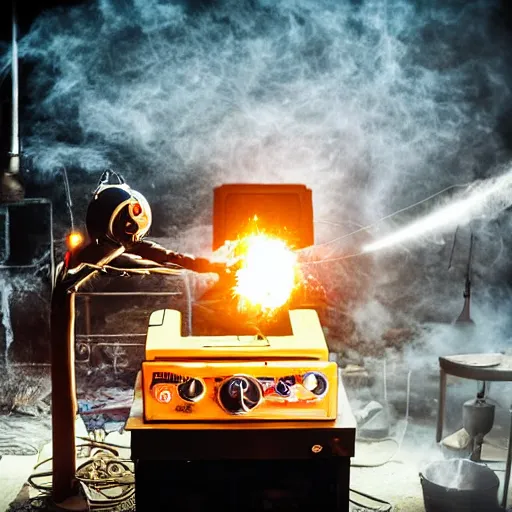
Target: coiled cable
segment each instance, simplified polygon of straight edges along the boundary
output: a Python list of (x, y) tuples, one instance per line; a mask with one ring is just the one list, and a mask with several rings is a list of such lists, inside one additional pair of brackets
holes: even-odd
[[(86, 461), (78, 466), (76, 472), (76, 479), (80, 484), (90, 509), (96, 511), (109, 510), (118, 505), (129, 502), (130, 498), (134, 499), (135, 489), (134, 473), (131, 460), (120, 457), (118, 449), (129, 449), (129, 447), (110, 443), (92, 441), (86, 438), (77, 438), (88, 442), (77, 445), (77, 449), (91, 448), (95, 450)], [(33, 472), (26, 482), (33, 488), (41, 493), (30, 500), (30, 506), (34, 508), (46, 509), (46, 504), (49, 500), (52, 489), (51, 484), (40, 484), (37, 480), (51, 478), (53, 471), (36, 471), (42, 466), (52, 461), (52, 458), (47, 458), (36, 465)]]

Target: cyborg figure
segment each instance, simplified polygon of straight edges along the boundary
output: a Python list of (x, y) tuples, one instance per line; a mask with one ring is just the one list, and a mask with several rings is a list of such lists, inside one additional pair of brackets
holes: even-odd
[[(69, 255), (66, 267), (71, 270), (83, 264), (95, 264), (99, 250), (103, 246), (110, 246), (114, 247), (122, 245), (125, 249), (122, 260), (130, 259), (136, 267), (152, 266), (156, 264), (194, 271), (200, 273), (215, 273), (222, 275), (227, 271), (224, 263), (214, 263), (204, 258), (197, 258), (168, 250), (154, 242), (143, 240), (151, 227), (152, 217), (150, 205), (143, 195), (132, 189), (124, 182), (123, 178), (113, 171), (107, 170), (102, 176), (98, 186), (88, 207), (86, 217), (86, 226), (90, 241), (88, 245)], [(111, 183), (113, 177), (117, 179), (117, 183)]]

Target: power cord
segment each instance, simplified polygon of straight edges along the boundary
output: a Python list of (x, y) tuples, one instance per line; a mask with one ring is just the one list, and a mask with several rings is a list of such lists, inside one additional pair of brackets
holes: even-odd
[[(131, 460), (120, 457), (118, 449), (130, 449), (129, 447), (110, 443), (93, 441), (83, 437), (77, 438), (88, 442), (77, 445), (77, 449), (90, 448), (95, 449), (84, 463), (78, 466), (76, 473), (76, 479), (80, 484), (90, 509), (95, 511), (110, 510), (119, 505), (134, 502), (135, 487), (134, 473)], [(30, 501), (35, 508), (44, 508), (44, 497), (49, 498), (52, 490), (51, 484), (36, 483), (36, 479), (48, 479), (53, 475), (52, 471), (37, 472), (38, 468), (52, 461), (51, 457), (38, 463), (34, 468), (34, 473), (28, 477), (28, 484), (41, 493)]]
[(368, 510), (382, 512), (388, 512), (392, 511), (392, 506), (389, 502), (380, 499), (374, 496), (354, 490), (355, 489), (350, 489), (350, 492), (373, 501), (382, 504), (375, 507), (365, 504), (359, 502), (349, 497), (349, 502), (358, 507), (362, 507), (362, 510)]
[[(370, 464), (353, 464), (350, 466), (363, 468), (367, 467), (371, 468), (383, 466), (392, 461), (393, 461), (400, 451), (405, 437), (408, 426), (409, 413), (410, 407), (410, 386), (412, 371), (409, 371), (407, 377), (406, 400), (406, 409), (404, 419), (404, 427), (398, 442), (395, 438), (387, 437), (379, 439), (366, 438), (358, 436), (356, 437), (356, 441), (371, 443), (380, 442), (392, 442), (396, 445), (396, 449), (392, 456), (380, 463)], [(386, 365), (384, 361), (383, 373), (384, 385), (384, 396), (386, 404), (388, 403), (387, 394), (387, 384)]]
[[(372, 468), (381, 467), (393, 461), (400, 452), (408, 426), (408, 422), (410, 405), (410, 386), (412, 371), (410, 370), (407, 377), (406, 402), (405, 421), (403, 430), (398, 442), (395, 438), (388, 437), (379, 439), (356, 437), (356, 441), (372, 443), (379, 442), (391, 442), (396, 445), (396, 449), (390, 457), (382, 462), (365, 464), (359, 463), (352, 463), (350, 467), (361, 468)], [(366, 493), (350, 488), (350, 492), (366, 498), (380, 504), (377, 508), (363, 504), (351, 498), (348, 499), (352, 504), (367, 510), (383, 512), (390, 512), (393, 507), (391, 503)], [(384, 390), (384, 399), (387, 405), (387, 386), (386, 363), (384, 360), (383, 372)]]

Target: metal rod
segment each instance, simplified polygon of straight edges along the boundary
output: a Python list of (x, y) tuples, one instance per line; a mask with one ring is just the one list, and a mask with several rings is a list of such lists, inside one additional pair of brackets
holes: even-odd
[(171, 296), (175, 295), (176, 296), (183, 294), (180, 292), (77, 292), (75, 296), (137, 296)]
[(87, 335), (90, 335), (91, 331), (91, 327), (90, 306), (90, 300), (91, 302), (90, 296), (86, 296), (84, 302), (84, 307), (85, 327), (85, 331)]
[(458, 224), (457, 226), (454, 235), (452, 246), (450, 254), (448, 269), (449, 270), (451, 269), (454, 253), (456, 243), (457, 235), (459, 228)]
[(487, 390), (487, 385), (486, 381), (477, 381), (477, 385), (479, 390), (477, 393), (477, 398), (480, 399), (484, 399), (486, 398)]
[(439, 388), (438, 411), (437, 423), (436, 434), (436, 442), (441, 442), (443, 434), (443, 427), (445, 410), (446, 392), (446, 374), (444, 369), (440, 368), (440, 381)]
[(112, 345), (112, 343), (92, 342), (89, 344), (97, 347), (98, 346), (104, 346), (113, 347), (111, 346), (120, 347), (143, 347), (146, 345), (143, 343), (129, 343), (127, 342), (123, 343), (123, 342)]
[(18, 174), (20, 169), (20, 155), (19, 126), (19, 96), (18, 73), (18, 55), (17, 30), (16, 1), (12, 0), (12, 60), (11, 64), (12, 70), (12, 124), (11, 147), (11, 151), (9, 168), (9, 172), (13, 174)]
[(74, 231), (75, 227), (74, 225), (73, 206), (70, 189), (69, 181), (66, 167), (62, 167), (64, 185), (65, 189), (66, 199), (66, 205), (67, 205), (70, 218), (70, 226), (72, 231)]
[[(50, 260), (50, 266), (54, 265), (53, 258), (53, 233), (50, 237), (51, 239), (50, 241), (52, 249), (44, 254), (40, 259), (35, 262), (31, 264), (23, 265), (0, 265), (0, 270), (17, 269), (28, 269), (39, 268), (40, 266), (45, 264), (45, 260), (49, 258)], [(51, 221), (53, 223), (53, 217)]]
[(512, 404), (510, 407), (510, 424), (508, 444), (508, 449), (506, 467), (504, 482), (502, 501), (502, 505), (503, 509), (507, 509), (507, 502), (509, 485), (511, 472), (512, 458)]
[(183, 276), (185, 286), (187, 302), (187, 316), (188, 336), (192, 336), (193, 324), (192, 317), (193, 313), (192, 302), (192, 296), (191, 289), (189, 272), (185, 272)]
[(75, 337), (78, 338), (113, 338), (134, 337), (144, 337), (148, 336), (144, 333), (124, 333), (122, 334), (76, 334)]
[(50, 277), (52, 288), (55, 282), (56, 272), (55, 249), (54, 251), (55, 245), (54, 233), (53, 224), (53, 208), (51, 202), (49, 205), (50, 229), (49, 228), (50, 241), (50, 255), (49, 253), (50, 261)]
[(36, 368), (41, 367), (49, 367), (52, 365), (49, 363), (36, 363), (16, 362), (11, 362), (10, 365), (11, 368), (22, 367), (32, 367)]
[(474, 323), (471, 318), (470, 309), (471, 293), (472, 263), (473, 255), (474, 235), (471, 230), (469, 252), (466, 273), (464, 294), (463, 292), (464, 302), (463, 309), (458, 318), (456, 322), (463, 322)]

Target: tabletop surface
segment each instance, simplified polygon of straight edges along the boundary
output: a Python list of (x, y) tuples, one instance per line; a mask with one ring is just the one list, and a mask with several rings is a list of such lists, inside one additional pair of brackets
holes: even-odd
[(476, 353), (471, 354), (464, 354), (440, 357), (439, 359), (440, 367), (449, 374), (456, 375), (467, 378), (474, 378), (480, 380), (512, 380), (512, 355), (507, 355), (499, 353)]

